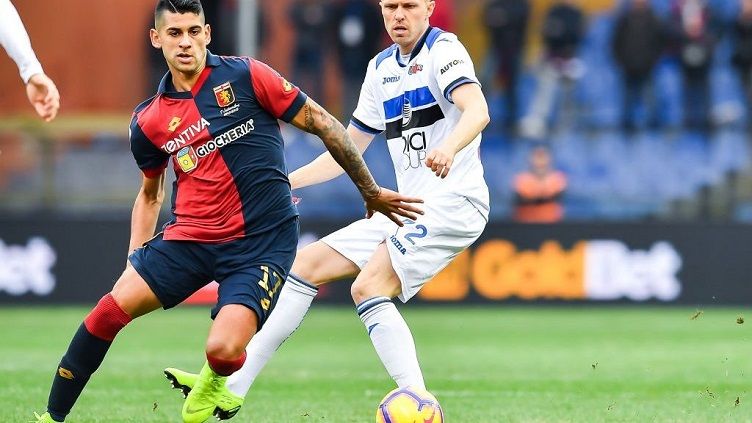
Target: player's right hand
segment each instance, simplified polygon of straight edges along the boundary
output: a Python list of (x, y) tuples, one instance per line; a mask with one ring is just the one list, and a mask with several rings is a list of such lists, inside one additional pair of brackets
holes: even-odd
[(47, 122), (53, 121), (57, 114), (60, 106), (60, 96), (57, 88), (53, 81), (48, 76), (43, 73), (39, 73), (32, 76), (26, 85), (27, 96), (31, 104), (39, 116)]
[(411, 220), (416, 220), (418, 216), (424, 214), (423, 210), (409, 203), (423, 203), (423, 199), (412, 197), (407, 197), (402, 195), (397, 192), (381, 187), (377, 196), (365, 199), (365, 206), (367, 211), (366, 218), (370, 218), (377, 212), (381, 213), (387, 217), (399, 226), (405, 226), (399, 217), (400, 216), (407, 218)]

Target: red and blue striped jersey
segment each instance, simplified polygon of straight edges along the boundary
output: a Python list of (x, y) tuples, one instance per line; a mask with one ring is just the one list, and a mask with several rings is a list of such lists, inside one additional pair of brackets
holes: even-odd
[(191, 91), (179, 92), (174, 89), (169, 72), (162, 80), (156, 95), (136, 107), (130, 125), (130, 148), (139, 167), (147, 177), (157, 177), (171, 160), (176, 177), (171, 200), (173, 218), (164, 226), (164, 239), (217, 243), (225, 242), (270, 230), (298, 213), (292, 202), (284, 155), (284, 148), (278, 120), (291, 121), (306, 101), (306, 95), (265, 64), (252, 58), (216, 56), (208, 52), (206, 66)]

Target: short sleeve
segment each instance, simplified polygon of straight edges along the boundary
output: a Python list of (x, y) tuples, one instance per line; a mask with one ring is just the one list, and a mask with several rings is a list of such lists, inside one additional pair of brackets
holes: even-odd
[(131, 151), (138, 166), (147, 178), (154, 178), (162, 174), (167, 165), (170, 156), (166, 153), (160, 150), (149, 140), (140, 127), (138, 120), (138, 115), (134, 113), (129, 129), (129, 136)]
[(435, 42), (431, 53), (435, 55), (432, 62), (435, 65), (433, 71), (443, 95), (448, 101), (452, 102), (451, 94), (454, 89), (464, 84), (471, 83), (479, 84), (474, 68), (473, 63), (466, 49), (453, 34), (444, 34)]
[(375, 135), (381, 133), (385, 129), (384, 121), (380, 113), (380, 104), (377, 99), (374, 90), (374, 81), (377, 79), (376, 72), (375, 60), (371, 60), (368, 66), (366, 76), (361, 88), (360, 94), (357, 106), (352, 116), (351, 124), (364, 132)]
[(300, 89), (289, 82), (277, 72), (264, 63), (254, 59), (250, 59), (250, 71), (253, 89), (257, 99), (262, 107), (276, 118), (286, 122), (290, 122), (305, 104), (307, 97)]

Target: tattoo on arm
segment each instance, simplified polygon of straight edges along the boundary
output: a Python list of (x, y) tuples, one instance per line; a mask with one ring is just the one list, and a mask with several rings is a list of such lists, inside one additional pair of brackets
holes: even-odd
[(304, 106), (305, 124), (306, 130), (310, 133), (314, 133), (314, 122), (313, 118), (310, 104), (306, 103)]
[(337, 163), (343, 168), (366, 198), (374, 198), (380, 194), (381, 189), (375, 182), (362, 157), (360, 152), (341, 123), (335, 119), (325, 110), (310, 99), (303, 107), (303, 129), (320, 137)]

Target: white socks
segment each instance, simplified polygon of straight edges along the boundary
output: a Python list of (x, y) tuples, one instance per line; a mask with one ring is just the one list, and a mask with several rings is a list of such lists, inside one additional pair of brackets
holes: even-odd
[(413, 337), (406, 323), (391, 300), (387, 297), (376, 297), (365, 301), (357, 306), (357, 311), (367, 330), (378, 355), (390, 375), (399, 387), (414, 386), (425, 389), (425, 385), (418, 361)]
[(226, 385), (231, 392), (241, 397), (245, 397), (256, 377), (277, 349), (299, 326), (306, 314), (318, 289), (293, 275), (289, 275), (281, 291), (277, 304), (260, 331), (252, 338), (246, 349), (247, 357), (243, 367), (228, 377)]
[[(240, 369), (227, 378), (226, 387), (237, 396), (245, 397), (256, 377), (281, 344), (297, 329), (305, 316), (317, 292), (317, 288), (290, 274), (282, 289), (276, 306), (261, 330), (254, 336), (246, 349), (247, 359)], [(366, 328), (377, 353), (387, 371), (399, 387), (414, 386), (425, 389), (425, 385), (418, 361), (413, 337), (406, 323), (389, 297), (376, 297), (365, 301), (357, 306), (357, 311)]]

